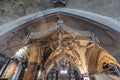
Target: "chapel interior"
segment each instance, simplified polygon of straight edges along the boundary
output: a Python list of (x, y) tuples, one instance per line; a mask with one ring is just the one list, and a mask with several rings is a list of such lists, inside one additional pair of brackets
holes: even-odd
[[(106, 15), (99, 14), (99, 12), (95, 12), (88, 10), (82, 8), (78, 9), (83, 4), (89, 5), (96, 2), (95, 0), (88, 0), (84, 0), (81, 4), (82, 0), (38, 0), (35, 1), (31, 0), (29, 7), (28, 5), (29, 1), (27, 2), (16, 0), (14, 0), (14, 5), (12, 4), (13, 0), (9, 1), (12, 3), (8, 3), (7, 1), (2, 0), (0, 2), (1, 6), (6, 4), (15, 6), (21, 2), (20, 6), (13, 8), (16, 10), (10, 10), (16, 12), (19, 8), (18, 13), (4, 13), (9, 10), (5, 7), (0, 7), (0, 18), (1, 16), (0, 23), (0, 80), (120, 80), (120, 24), (118, 14), (119, 10), (114, 13), (110, 14), (108, 10), (107, 14), (104, 9), (103, 13)], [(95, 3), (97, 4), (91, 7), (99, 7), (98, 2)], [(109, 1), (103, 3), (110, 6)], [(8, 14), (9, 14), (10, 20), (8, 20)], [(115, 3), (111, 0), (111, 4)], [(22, 10), (26, 9), (25, 12)], [(38, 11), (33, 12), (37, 9)], [(96, 0), (97, 2), (101, 0)], [(34, 7), (38, 5), (38, 7)], [(98, 10), (100, 9), (94, 8)], [(25, 3), (27, 6), (26, 8)], [(8, 7), (12, 8), (11, 6)]]

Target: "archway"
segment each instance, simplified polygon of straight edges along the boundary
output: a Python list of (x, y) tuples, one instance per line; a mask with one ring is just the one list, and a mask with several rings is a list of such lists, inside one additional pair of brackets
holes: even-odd
[[(115, 51), (117, 48), (115, 43), (114, 42), (115, 38), (106, 29), (106, 26), (109, 26), (109, 24), (100, 22), (102, 19), (99, 15), (99, 19), (96, 20), (91, 18), (91, 15), (94, 16), (92, 14), (88, 14), (90, 15), (88, 16), (83, 15), (84, 12), (79, 12), (82, 14), (76, 15), (79, 13), (71, 13), (72, 10), (64, 11), (63, 12), (61, 7), (60, 10), (52, 10), (50, 13), (44, 12), (45, 14), (41, 16), (29, 17), (32, 21), (28, 20), (28, 25), (25, 20), (25, 22), (21, 22), (21, 24), (25, 23), (27, 24), (21, 25), (20, 29), (19, 30), (14, 24), (13, 28), (17, 28), (18, 29), (13, 30), (13, 32), (16, 31), (20, 31), (11, 36), (13, 37), (8, 40), (7, 48), (5, 48), (9, 51), (14, 50), (12, 49), (18, 50), (20, 46), (21, 47), (25, 46), (27, 48), (23, 48), (26, 50), (20, 51), (21, 50), (17, 51), (22, 55), (13, 56), (13, 58), (16, 58), (21, 57), (27, 59), (28, 64), (26, 70), (25, 79), (34, 79), (35, 77), (38, 73), (38, 71), (40, 71), (42, 75), (37, 78), (41, 79), (45, 79), (51, 70), (54, 66), (54, 62), (60, 58), (62, 56), (66, 57), (71, 63), (74, 63), (74, 67), (76, 66), (75, 70), (80, 71), (80, 73), (84, 76), (82, 77), (87, 77), (103, 70), (103, 64), (110, 64), (111, 66), (115, 64), (119, 67), (119, 64), (115, 58), (110, 55), (110, 51), (105, 50), (110, 48), (107, 48), (113, 46)], [(109, 29), (114, 32), (114, 28), (110, 25)], [(21, 43), (21, 44), (16, 47), (17, 43)], [(21, 36), (23, 33), (26, 37)], [(106, 41), (106, 38), (108, 40), (108, 44)], [(103, 41), (102, 41), (98, 39), (103, 39)], [(17, 40), (21, 42), (16, 42)], [(39, 67), (41, 69), (38, 69), (38, 65)], [(95, 30), (96, 31), (91, 31), (91, 30)], [(97, 33), (97, 32), (97, 31), (101, 33)], [(27, 18), (23, 19), (26, 20)], [(11, 29), (12, 28), (8, 29), (11, 30)], [(9, 33), (6, 34), (9, 35)], [(26, 76), (30, 75), (29, 76), (29, 77)], [(107, 21), (110, 22), (112, 21)], [(2, 32), (1, 35), (3, 34)], [(100, 37), (102, 36), (103, 38)], [(105, 42), (107, 43), (106, 45)]]

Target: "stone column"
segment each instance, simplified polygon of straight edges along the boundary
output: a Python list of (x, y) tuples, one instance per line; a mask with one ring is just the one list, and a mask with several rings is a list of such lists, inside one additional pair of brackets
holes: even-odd
[(19, 62), (13, 76), (11, 80), (18, 80), (20, 76), (21, 72), (23, 68), (23, 60), (24, 62), (23, 58), (19, 58), (19, 60), (18, 58)]
[(37, 67), (37, 63), (29, 63), (27, 69), (26, 73), (25, 74), (24, 80), (34, 80), (35, 75), (36, 73)]
[(27, 53), (28, 63), (27, 68), (24, 78), (24, 80), (34, 80), (37, 68), (38, 61), (39, 53), (39, 47), (35, 44), (31, 44), (29, 48), (28, 49), (28, 55)]

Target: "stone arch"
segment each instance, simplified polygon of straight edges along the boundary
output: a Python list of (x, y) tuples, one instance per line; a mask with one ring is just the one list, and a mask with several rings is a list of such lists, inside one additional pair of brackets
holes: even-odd
[[(2, 25), (0, 26), (1, 28), (0, 36), (6, 33), (7, 33), (7, 32), (19, 27), (24, 24), (30, 22), (30, 23), (35, 20), (39, 18), (41, 18), (45, 16), (47, 16), (51, 14), (60, 13), (64, 13), (77, 16), (85, 19), (86, 20), (90, 21), (91, 22), (92, 21), (97, 24), (99, 23), (100, 24), (106, 25), (107, 26), (119, 32), (120, 32), (119, 25), (120, 27), (120, 24), (116, 21), (112, 21), (114, 20), (108, 17), (104, 16), (89, 12), (85, 11), (72, 9), (66, 8), (54, 8), (56, 9), (51, 9), (41, 12), (35, 13), (31, 15), (26, 16), (16, 20), (7, 24)], [(6, 30), (3, 29), (6, 28)]]

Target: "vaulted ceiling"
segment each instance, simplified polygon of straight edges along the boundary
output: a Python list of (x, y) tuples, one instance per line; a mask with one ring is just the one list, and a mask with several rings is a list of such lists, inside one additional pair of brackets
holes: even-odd
[[(119, 53), (120, 51), (120, 38), (118, 37), (120, 34), (119, 23), (115, 21), (113, 21), (110, 18), (95, 14), (88, 12), (65, 8), (58, 8), (54, 9), (48, 10), (25, 17), (23, 17), (17, 20), (7, 24), (1, 26), (0, 33), (0, 50), (2, 55), (6, 56), (11, 57), (15, 54), (17, 55), (14, 55), (20, 57), (22, 56), (16, 54), (20, 53), (21, 54), (21, 49), (25, 47), (29, 48), (28, 49), (28, 53), (33, 53), (31, 54), (26, 54), (27, 57), (29, 62), (37, 62), (44, 66), (48, 72), (51, 65), (58, 59), (64, 57), (66, 58), (75, 64), (82, 73), (87, 73), (88, 75), (88, 71), (91, 72), (101, 71), (103, 63), (111, 65), (115, 64), (119, 65), (115, 59), (113, 57), (117, 58), (116, 59), (120, 57)], [(37, 58), (40, 52), (36, 52), (39, 47), (41, 52), (42, 50), (42, 54), (40, 54), (39, 59), (38, 61)], [(27, 51), (24, 52), (27, 53)]]
[[(52, 10), (50, 12), (50, 10), (43, 12), (42, 15), (43, 17), (37, 18), (38, 17), (34, 15), (40, 15), (42, 14), (39, 14), (31, 15), (31, 18), (29, 18), (25, 17), (26, 18), (25, 21), (23, 16), (23, 18), (17, 20), (17, 22), (13, 22), (9, 24), (3, 25), (3, 28), (1, 26), (1, 36), (0, 41), (1, 47), (0, 45), (1, 53), (7, 56), (11, 56), (19, 49), (25, 45), (26, 45), (24, 39), (31, 33), (37, 32), (41, 32), (41, 34), (48, 29), (49, 29), (53, 28), (57, 26), (57, 17), (60, 16), (63, 21), (64, 24), (69, 27), (75, 29), (82, 31), (88, 31), (92, 33), (91, 36), (92, 37), (93, 37), (95, 41), (109, 52), (118, 59), (119, 55), (120, 40), (118, 36), (120, 35), (119, 30), (117, 26), (117, 25), (119, 26), (116, 22), (112, 24), (109, 19), (106, 18), (106, 23), (108, 20), (108, 26), (107, 23), (101, 24), (103, 23), (95, 22), (95, 20), (96, 20), (100, 21), (98, 16), (95, 18), (90, 18), (94, 20), (92, 20), (86, 19), (93, 15), (93, 14), (91, 15), (90, 13), (80, 12), (81, 17), (76, 15), (80, 13), (77, 13), (77, 12), (73, 15), (69, 13), (69, 15), (66, 11), (66, 13), (63, 13), (58, 10), (58, 14), (57, 12), (57, 8), (55, 11), (54, 9)], [(88, 15), (88, 14), (90, 15), (86, 18), (84, 18), (82, 17)], [(67, 10), (70, 12), (69, 9), (64, 9)], [(105, 17), (103, 20), (104, 23), (105, 19)], [(35, 18), (33, 21), (32, 18)], [(60, 9), (61, 11), (63, 10), (61, 9)], [(16, 26), (16, 28), (13, 27)], [(5, 28), (6, 26), (6, 29), (3, 29)], [(113, 30), (112, 28), (113, 26)], [(72, 10), (71, 11), (72, 13)]]

